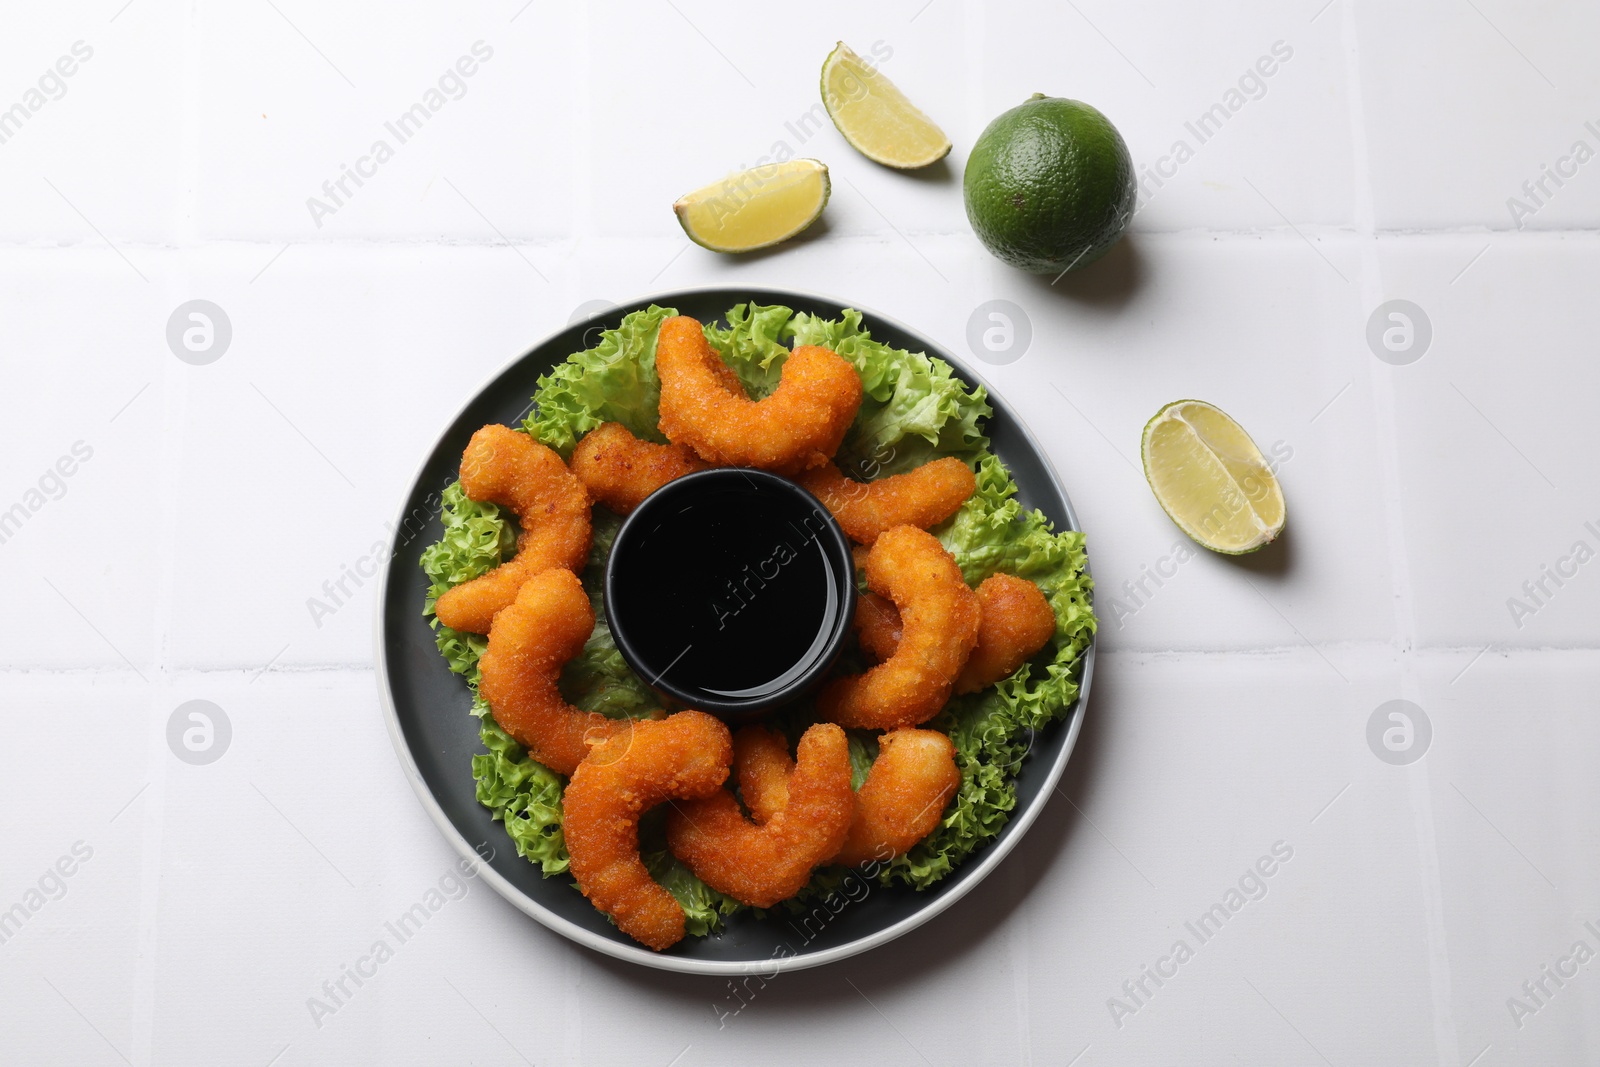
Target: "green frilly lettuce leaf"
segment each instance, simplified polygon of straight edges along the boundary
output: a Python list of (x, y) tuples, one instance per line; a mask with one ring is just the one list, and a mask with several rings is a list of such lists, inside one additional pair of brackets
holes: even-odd
[(660, 322), (677, 314), (676, 310), (652, 305), (647, 309), (626, 315), (617, 329), (604, 331), (596, 347), (572, 355), (537, 381), (536, 406), (522, 425), (525, 431), (567, 459), (579, 438), (605, 421), (619, 422), (640, 439), (661, 442), (665, 440), (657, 428), (660, 387), (655, 366), (655, 345)]
[(435, 601), (444, 592), (493, 568), (515, 551), (516, 535), (513, 525), (502, 517), (497, 505), (476, 502), (466, 497), (458, 482), (453, 482), (442, 492), (443, 537), (421, 553), (421, 565), (430, 582), (424, 609), (435, 632), (435, 640), (452, 672), (465, 675), (474, 688), (478, 681), (477, 662), (488, 643), (485, 636), (456, 631), (443, 625), (434, 614)]

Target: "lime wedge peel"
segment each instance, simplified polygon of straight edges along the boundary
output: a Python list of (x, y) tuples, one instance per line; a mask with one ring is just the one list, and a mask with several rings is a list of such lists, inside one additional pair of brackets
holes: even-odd
[(826, 165), (817, 160), (804, 158), (752, 168), (683, 195), (672, 207), (687, 236), (697, 244), (714, 251), (732, 253), (751, 251), (775, 245), (807, 229), (821, 214), (832, 190)]
[(1204, 547), (1223, 554), (1242, 554), (1257, 551), (1273, 541), (1284, 529), (1286, 514), (1284, 497), (1274, 473), (1258, 447), (1238, 423), (1212, 404), (1195, 400), (1181, 400), (1164, 406), (1145, 426), (1142, 443), (1144, 473), (1158, 501), (1179, 528)]
[(851, 146), (873, 161), (897, 169), (914, 169), (933, 164), (951, 151), (950, 139), (927, 115), (913, 105), (893, 83), (840, 41), (824, 62), (821, 74), (821, 94), (825, 107), (838, 131)]

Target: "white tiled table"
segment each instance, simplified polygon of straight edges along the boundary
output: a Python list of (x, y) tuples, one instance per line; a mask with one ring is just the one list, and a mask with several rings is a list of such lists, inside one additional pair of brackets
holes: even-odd
[[(314, 5), (303, 0), (102, 0), (9, 8), (0, 40), (0, 108), (23, 102), (0, 148), (0, 350), (6, 403), (0, 510), (24, 505), (0, 547), (12, 607), (0, 623), (0, 909), (24, 906), (0, 947), (0, 1062), (24, 1064), (603, 1063), (1578, 1064), (1600, 1057), (1600, 961), (1556, 985), (1542, 974), (1600, 928), (1599, 562), (1587, 562), (1516, 619), (1507, 604), (1600, 526), (1592, 425), (1600, 372), (1591, 307), (1600, 279), (1600, 160), (1529, 202), (1523, 189), (1583, 142), (1600, 150), (1599, 8), (1539, 0), (1351, 0), (1193, 4), (812, 3), (784, 18), (717, 1)], [(1023, 306), (1034, 340), (1021, 360), (983, 369), (1047, 445), (1087, 527), (1106, 625), (1087, 723), (1058, 797), (996, 876), (926, 928), (864, 958), (776, 979), (740, 1010), (725, 982), (647, 972), (575, 949), (473, 882), (332, 1015), (315, 1020), (306, 1003), (445, 874), (454, 857), (404, 783), (381, 722), (371, 667), (371, 584), (319, 621), (306, 604), (370, 550), (436, 429), (489, 373), (594, 300), (629, 301), (676, 286), (747, 283), (816, 290), (886, 311), (965, 353), (968, 315), (994, 297)], [(960, 209), (960, 168), (984, 122), (1037, 90), (1089, 100), (1117, 121), (1141, 166), (1156, 167), (1181, 138), (1195, 151), (1147, 198), (1124, 248), (1056, 286), (1006, 269), (976, 244)], [(1283, 546), (1242, 563), (1202, 554), (1115, 614), (1110, 601), (1181, 542), (1136, 472), (1139, 429), (1161, 403), (1189, 395), (1213, 400), (1283, 452), (1291, 524)], [(830, 163), (836, 190), (820, 232), (776, 253), (735, 262), (689, 246), (666, 208), (675, 195), (772, 150), (775, 141)], [(893, 50), (884, 69), (947, 126), (956, 151), (932, 178), (884, 172), (808, 122), (821, 60), (837, 37)], [(318, 226), (306, 205), (481, 40), (491, 52), (423, 127)], [(1366, 345), (1368, 315), (1397, 297), (1424, 308), (1434, 339), (1420, 362), (1391, 367)], [(197, 297), (226, 309), (232, 345), (210, 366), (178, 361), (164, 340), (172, 310)], [(1422, 705), (1434, 730), (1424, 759), (1395, 767), (1368, 749), (1368, 717), (1396, 697)], [(168, 750), (168, 717), (188, 699), (215, 701), (233, 726), (224, 758), (194, 767)], [(1294, 855), (1203, 945), (1186, 930), (1279, 841)], [(1194, 956), (1115, 1015), (1107, 1003), (1184, 938)], [(92, 55), (29, 104), (28, 90), (81, 40)], [(1202, 145), (1186, 125), (1230, 98), (1241, 104)], [(1541, 978), (1551, 995), (1515, 1019), (1507, 1001)], [(1276, 45), (1290, 56), (1228, 96)]]

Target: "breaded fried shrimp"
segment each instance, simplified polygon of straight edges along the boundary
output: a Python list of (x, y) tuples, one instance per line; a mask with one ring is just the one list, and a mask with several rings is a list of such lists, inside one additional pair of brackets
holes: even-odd
[(858, 596), (854, 624), (861, 649), (876, 662), (880, 663), (892, 657), (901, 640), (902, 626), (898, 610), (892, 601), (874, 592)]
[(882, 532), (896, 525), (910, 525), (924, 530), (951, 517), (976, 490), (975, 476), (966, 463), (954, 457), (943, 457), (906, 472), (869, 482), (858, 482), (846, 476), (831, 462), (805, 471), (797, 480), (826, 506), (852, 541), (866, 545), (872, 544)]
[(903, 854), (933, 831), (961, 780), (951, 739), (939, 731), (903, 728), (883, 734), (879, 740), (879, 753), (856, 797), (855, 811), (844, 843), (832, 862), (853, 868), (874, 860), (883, 861)]
[(788, 800), (788, 781), (795, 765), (783, 735), (767, 727), (752, 725), (741, 728), (733, 737), (734, 768), (740, 795), (754, 822), (759, 825), (766, 823), (786, 807)]
[(439, 597), (434, 608), (439, 621), (453, 629), (486, 635), (495, 614), (513, 602), (525, 579), (549, 568), (582, 569), (590, 552), (592, 536), (589, 494), (556, 453), (526, 434), (498, 425), (486, 425), (474, 433), (463, 456), (459, 474), (463, 493), (472, 500), (494, 503), (513, 511), (522, 527), (516, 554), (492, 571), (454, 587)]
[(552, 568), (527, 579), (512, 605), (498, 613), (490, 629), (488, 645), (479, 662), (481, 674), (480, 691), (501, 728), (528, 750), (529, 757), (561, 775), (571, 775), (592, 746), (629, 727), (627, 721), (577, 709), (564, 701), (556, 685), (563, 666), (580, 652), (594, 629), (595, 619), (589, 598), (577, 577), (569, 570)]
[(685, 916), (674, 896), (652, 879), (639, 854), (638, 819), (643, 812), (661, 802), (697, 798), (719, 792), (729, 770), (732, 739), (720, 719), (689, 709), (660, 720), (633, 720), (631, 728), (596, 747), (574, 772), (563, 796), (563, 831), (571, 862), (570, 869), (584, 895), (625, 933), (658, 952), (669, 947), (685, 936)]
[(700, 323), (684, 315), (664, 320), (657, 335), (656, 364), (661, 384), (659, 428), (672, 442), (689, 446), (706, 461), (717, 466), (748, 466), (792, 474), (825, 463), (838, 449), (861, 404), (864, 388), (853, 365), (828, 349), (814, 346), (797, 347), (785, 360), (777, 389), (761, 401), (752, 401), (706, 339)]
[(586, 434), (578, 443), (570, 460), (571, 472), (585, 485), (594, 500), (621, 515), (628, 514), (653, 492), (670, 481), (709, 466), (686, 446), (642, 441), (619, 423), (605, 423)]
[(1057, 624), (1055, 612), (1035, 582), (1009, 574), (997, 573), (982, 581), (976, 591), (980, 606), (980, 622), (978, 639), (972, 653), (955, 684), (957, 694), (977, 692), (1011, 675), (1054, 636)]
[(788, 779), (785, 802), (758, 825), (746, 819), (732, 793), (724, 789), (698, 800), (675, 803), (667, 815), (668, 848), (706, 884), (749, 906), (769, 908), (797, 893), (808, 881), (814, 868), (832, 857), (844, 843), (854, 811), (848, 744), (843, 729), (821, 722), (810, 727), (800, 739), (795, 767)]
[[(1032, 581), (999, 572), (986, 579), (976, 591), (981, 609), (977, 642), (953, 689), (958, 694), (977, 692), (1011, 675), (1051, 639), (1056, 630), (1056, 616), (1046, 597)], [(880, 663), (893, 655), (901, 640), (901, 620), (893, 603), (872, 593), (858, 597), (854, 623), (861, 649)]]
[[(904, 853), (933, 830), (960, 781), (953, 744), (945, 734), (936, 731), (906, 728), (883, 734), (879, 740), (879, 754), (856, 797), (851, 822), (844, 844), (831, 862), (847, 866), (859, 866), (874, 859), (884, 861)], [(734, 764), (741, 796), (755, 823), (763, 823), (787, 804), (789, 779), (794, 766), (782, 736), (762, 727), (744, 727), (734, 736)]]
[(823, 689), (818, 704), (822, 718), (850, 728), (889, 729), (922, 723), (942, 709), (977, 639), (980, 609), (975, 594), (968, 588), (952, 555), (930, 534), (910, 526), (898, 526), (882, 534), (874, 544), (867, 561), (866, 576), (869, 589), (894, 601), (902, 622), (902, 637), (893, 655), (863, 674), (836, 678)]

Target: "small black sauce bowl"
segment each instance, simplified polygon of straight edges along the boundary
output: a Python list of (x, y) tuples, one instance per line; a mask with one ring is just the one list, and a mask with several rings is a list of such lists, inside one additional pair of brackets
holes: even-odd
[(834, 663), (852, 627), (856, 595), (855, 572), (850, 543), (826, 507), (796, 483), (767, 471), (721, 467), (680, 477), (650, 495), (622, 522), (608, 558), (604, 586), (605, 613), (615, 644), (628, 665), (664, 698), (739, 725), (810, 693)]

